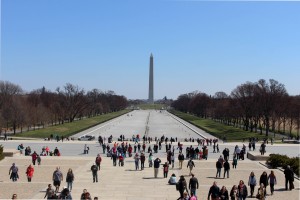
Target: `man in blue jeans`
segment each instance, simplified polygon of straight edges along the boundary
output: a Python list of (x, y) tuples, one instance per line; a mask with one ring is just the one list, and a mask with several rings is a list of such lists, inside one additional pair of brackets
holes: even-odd
[(197, 190), (199, 186), (198, 181), (196, 177), (194, 177), (194, 174), (190, 174), (193, 176), (190, 178), (189, 184), (189, 188), (192, 196), (192, 192), (196, 197), (196, 188)]

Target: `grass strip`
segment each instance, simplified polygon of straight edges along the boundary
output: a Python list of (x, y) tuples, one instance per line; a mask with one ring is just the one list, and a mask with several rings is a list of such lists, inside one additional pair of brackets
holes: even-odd
[(226, 125), (215, 121), (211, 119), (208, 119), (200, 118), (196, 116), (186, 113), (180, 112), (175, 110), (171, 110), (170, 112), (180, 118), (192, 124), (210, 134), (218, 138), (223, 139), (225, 136), (227, 141), (239, 141), (243, 140), (248, 141), (248, 138), (252, 137), (262, 139), (266, 137), (264, 134), (261, 134), (242, 130), (242, 129), (231, 126)]
[(68, 137), (85, 130), (105, 122), (120, 116), (127, 113), (131, 111), (132, 110), (121, 110), (123, 111), (114, 112), (101, 115), (95, 117), (87, 118), (69, 123), (60, 124), (60, 125), (51, 126), (41, 129), (29, 131), (27, 132), (19, 133), (15, 136), (23, 137), (38, 138), (46, 138), (50, 137), (51, 134), (61, 136)]

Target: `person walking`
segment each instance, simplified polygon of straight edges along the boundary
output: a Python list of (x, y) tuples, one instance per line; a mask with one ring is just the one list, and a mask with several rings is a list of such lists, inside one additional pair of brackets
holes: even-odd
[(271, 170), (271, 172), (268, 177), (268, 180), (270, 184), (270, 190), (272, 196), (274, 192), (274, 185), (277, 184), (276, 176), (275, 175), (273, 170)]
[(284, 169), (285, 179), (285, 189), (288, 190), (288, 183), (289, 185), (289, 190), (295, 189), (294, 188), (294, 183), (293, 185), (294, 179), (294, 173), (288, 164), (285, 170)]
[(227, 174), (227, 178), (229, 178), (230, 165), (228, 161), (229, 160), (225, 160), (224, 165), (223, 163), (224, 169), (224, 174), (223, 178), (225, 178), (225, 174)]
[(179, 166), (180, 169), (182, 169), (182, 167), (184, 159), (184, 156), (181, 151), (178, 156)]
[(267, 190), (268, 182), (268, 176), (266, 171), (264, 171), (260, 177), (259, 184), (263, 184), (265, 188), (265, 192)]
[(238, 200), (245, 200), (247, 198), (248, 194), (247, 188), (246, 185), (245, 185), (243, 180), (240, 180), (238, 187), (238, 192), (237, 194)]
[(31, 182), (34, 172), (34, 169), (32, 165), (30, 164), (27, 169), (26, 172), (28, 182)]
[(14, 164), (16, 163), (13, 163), (9, 170), (10, 180), (11, 178), (13, 182), (17, 181), (18, 177), (19, 179), (18, 172), (18, 167)]
[(61, 172), (59, 167), (56, 167), (56, 169), (53, 173), (53, 178), (52, 176), (53, 181), (53, 185), (56, 187), (55, 192), (55, 193), (59, 192), (59, 188), (62, 180), (63, 180), (63, 176), (62, 172)]
[(95, 162), (97, 166), (98, 170), (100, 170), (100, 166), (102, 161), (102, 159), (100, 155), (101, 154), (98, 154), (95, 160)]
[(219, 200), (220, 189), (217, 185), (217, 183), (218, 182), (214, 181), (212, 186), (211, 186), (209, 190), (208, 197), (207, 199), (209, 200), (211, 197), (211, 200)]
[(184, 197), (184, 195), (183, 194), (187, 187), (187, 184), (185, 179), (183, 175), (181, 175), (179, 180), (176, 185), (176, 189), (178, 190), (180, 194), (180, 198), (178, 199), (183, 199)]
[(230, 199), (233, 200), (237, 200), (238, 196), (237, 198), (238, 191), (238, 187), (235, 185), (234, 184), (230, 192)]
[(220, 200), (229, 200), (229, 196), (228, 191), (225, 186), (222, 186), (221, 190), (220, 191), (219, 196)]
[(192, 159), (191, 157), (187, 164), (187, 169), (189, 166), (189, 170), (190, 172), (189, 174), (191, 177), (192, 173), (193, 167), (195, 167), (195, 165)]
[(74, 175), (72, 170), (70, 167), (69, 169), (66, 176), (67, 188), (70, 190), (68, 191), (72, 191), (72, 187), (74, 179)]
[(156, 158), (154, 161), (154, 176), (156, 179), (158, 174), (159, 168), (161, 161), (159, 158)]
[(97, 175), (98, 171), (98, 168), (95, 162), (91, 167), (91, 168), (93, 179), (94, 184), (96, 180), (97, 183), (98, 181), (98, 173)]
[(195, 174), (192, 174), (192, 176), (189, 181), (189, 187), (191, 195), (191, 197), (193, 193), (196, 197), (196, 191), (199, 187), (198, 179), (193, 175)]
[(254, 194), (255, 187), (257, 183), (256, 182), (256, 178), (253, 171), (250, 173), (250, 174), (248, 182), (248, 186), (250, 186), (250, 191), (251, 199), (253, 196), (253, 192)]

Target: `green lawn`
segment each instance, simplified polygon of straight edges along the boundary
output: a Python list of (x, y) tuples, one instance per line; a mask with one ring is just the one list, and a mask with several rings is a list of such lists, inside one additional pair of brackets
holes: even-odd
[(64, 136), (66, 137), (71, 136), (79, 132), (102, 123), (106, 121), (110, 120), (124, 114), (128, 112), (130, 112), (130, 110), (124, 110), (116, 112), (115, 112), (102, 115), (90, 118), (88, 118), (81, 120), (75, 121), (71, 123), (65, 123), (60, 125), (45, 127), (47, 128), (26, 132), (17, 134), (16, 136), (23, 137), (40, 138), (44, 138), (48, 137), (52, 134), (55, 135)]
[(176, 111), (171, 111), (171, 112), (182, 119), (191, 123), (205, 131), (221, 139), (223, 139), (225, 135), (227, 141), (239, 141), (245, 139), (247, 140), (250, 136), (251, 137), (265, 138), (265, 134), (261, 135), (258, 133), (251, 132), (249, 131), (245, 131), (241, 129), (230, 126), (217, 122), (214, 121), (210, 119), (205, 119), (194, 116), (189, 114)]

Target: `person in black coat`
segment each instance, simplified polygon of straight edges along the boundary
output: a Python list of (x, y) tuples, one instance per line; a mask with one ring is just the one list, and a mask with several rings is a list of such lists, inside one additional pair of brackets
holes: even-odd
[(187, 187), (187, 183), (184, 177), (185, 176), (180, 176), (180, 178), (176, 185), (176, 189), (178, 190), (180, 194), (180, 198), (178, 199), (182, 199), (183, 198), (183, 194)]
[(230, 165), (228, 161), (229, 160), (225, 160), (224, 167), (224, 177), (222, 178), (225, 178), (225, 174), (227, 173), (227, 178), (229, 178), (229, 175)]
[(266, 191), (268, 184), (268, 179), (267, 172), (264, 171), (260, 177), (260, 179), (259, 184), (263, 184), (265, 188), (265, 192)]
[(228, 190), (227, 190), (225, 186), (222, 186), (222, 188), (219, 193), (220, 200), (229, 200)]
[(295, 189), (294, 188), (294, 183), (293, 185), (294, 178), (294, 174), (292, 170), (289, 165), (288, 165), (284, 171), (285, 177), (285, 189), (288, 190), (288, 182), (289, 184), (289, 190)]

